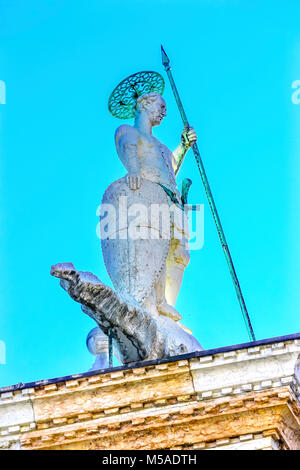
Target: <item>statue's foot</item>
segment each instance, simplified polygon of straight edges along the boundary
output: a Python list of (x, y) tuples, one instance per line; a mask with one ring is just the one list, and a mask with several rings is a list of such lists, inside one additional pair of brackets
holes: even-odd
[(157, 309), (160, 314), (170, 318), (175, 321), (178, 321), (182, 319), (182, 317), (176, 309), (170, 305), (166, 303), (162, 303), (157, 306)]

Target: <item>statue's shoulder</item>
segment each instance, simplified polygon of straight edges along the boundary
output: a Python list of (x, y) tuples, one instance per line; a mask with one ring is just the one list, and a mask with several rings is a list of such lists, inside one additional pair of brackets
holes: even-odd
[(135, 127), (125, 124), (118, 127), (115, 132), (115, 142), (117, 146), (121, 138), (122, 141), (131, 141), (135, 142), (138, 139), (139, 133)]

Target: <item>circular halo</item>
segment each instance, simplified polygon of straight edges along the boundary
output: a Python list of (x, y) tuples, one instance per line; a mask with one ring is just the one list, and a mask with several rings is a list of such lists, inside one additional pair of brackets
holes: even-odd
[(165, 84), (163, 77), (158, 73), (153, 71), (144, 71), (133, 74), (125, 79), (114, 89), (109, 98), (108, 107), (111, 114), (116, 117), (122, 119), (134, 118), (133, 107), (138, 97), (145, 94), (153, 92), (163, 95), (162, 94), (164, 90)]

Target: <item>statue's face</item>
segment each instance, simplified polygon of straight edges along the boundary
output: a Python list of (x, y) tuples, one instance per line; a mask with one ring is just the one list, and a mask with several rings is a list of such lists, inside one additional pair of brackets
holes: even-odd
[(166, 111), (167, 109), (165, 100), (159, 95), (157, 95), (157, 98), (153, 101), (149, 101), (149, 103), (147, 106), (147, 112), (152, 126), (156, 126), (160, 124), (163, 119), (166, 115)]

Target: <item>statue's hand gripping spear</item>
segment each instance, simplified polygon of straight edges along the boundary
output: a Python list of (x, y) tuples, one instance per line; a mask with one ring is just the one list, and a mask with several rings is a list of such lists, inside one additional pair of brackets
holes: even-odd
[[(225, 257), (229, 268), (230, 273), (236, 292), (240, 306), (247, 329), (250, 339), (255, 341), (255, 337), (251, 322), (240, 286), (225, 236), (217, 210), (205, 171), (198, 147), (197, 143), (195, 141), (191, 146), (194, 154), (210, 207)], [(162, 62), (168, 76), (175, 99), (185, 128), (187, 131), (190, 126), (186, 115), (176, 86), (171, 72), (170, 61), (162, 45), (161, 47), (162, 57)], [(178, 162), (175, 174), (177, 174), (184, 159)]]

